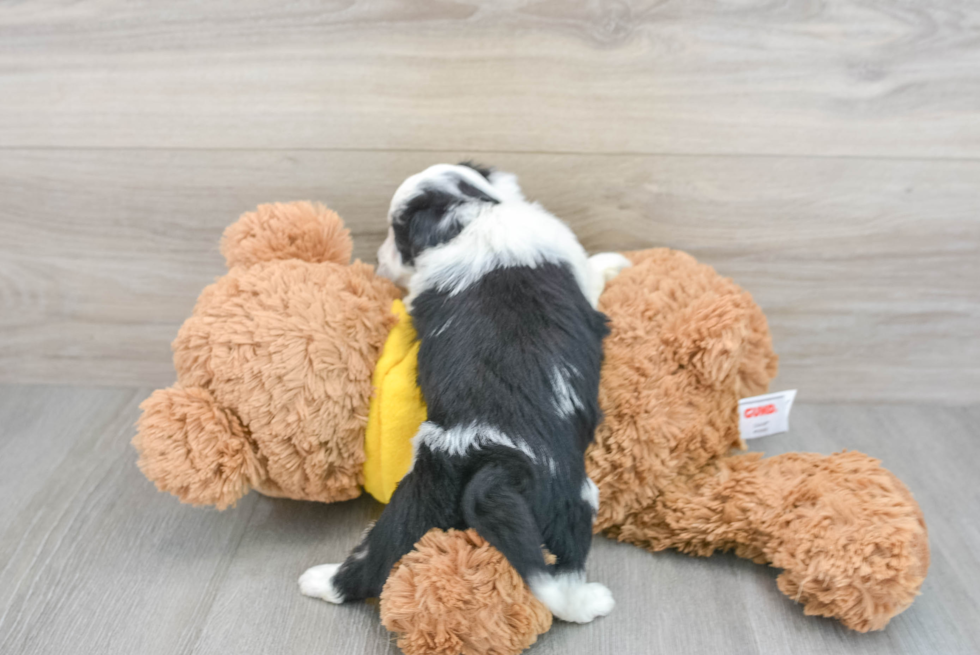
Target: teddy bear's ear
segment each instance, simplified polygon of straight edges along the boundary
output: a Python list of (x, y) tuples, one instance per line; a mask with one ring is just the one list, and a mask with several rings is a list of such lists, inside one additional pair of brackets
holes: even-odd
[(352, 240), (340, 217), (322, 204), (302, 201), (287, 203), (260, 204), (255, 211), (246, 213), (225, 230), (221, 243), (221, 251), (229, 268), (236, 266), (250, 266), (256, 263), (275, 260), (298, 259), (313, 263), (332, 262), (344, 265), (349, 264), (352, 251)]
[(143, 413), (137, 423), (138, 432), (131, 442), (139, 453), (138, 465), (143, 473), (162, 491), (170, 492), (183, 502), (195, 505), (215, 505), (219, 510), (231, 506), (252, 487), (265, 478), (263, 467), (245, 428), (234, 414), (218, 406), (208, 391), (198, 387), (173, 387), (157, 390), (139, 406)]

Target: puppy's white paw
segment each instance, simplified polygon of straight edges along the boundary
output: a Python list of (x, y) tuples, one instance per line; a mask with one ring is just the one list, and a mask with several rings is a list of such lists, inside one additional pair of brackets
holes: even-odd
[(341, 564), (324, 564), (309, 568), (301, 575), (298, 581), (301, 593), (307, 596), (318, 598), (334, 603), (339, 604), (344, 600), (342, 595), (333, 584), (333, 578)]
[(615, 601), (610, 590), (600, 583), (587, 583), (571, 591), (561, 614), (554, 614), (561, 620), (580, 623), (587, 623), (600, 616), (604, 616), (610, 613), (615, 605)]
[(588, 259), (588, 272), (587, 297), (593, 307), (597, 307), (599, 299), (607, 283), (619, 274), (625, 268), (632, 265), (626, 257), (618, 253), (611, 252), (596, 254)]
[(600, 583), (586, 583), (583, 573), (566, 573), (555, 576), (541, 576), (532, 580), (530, 584), (533, 594), (546, 605), (556, 618), (569, 622), (588, 623), (597, 617), (609, 614), (616, 604), (610, 590)]
[(607, 283), (615, 277), (624, 269), (632, 265), (629, 259), (619, 253), (613, 252), (599, 253), (589, 258), (590, 267), (594, 273), (600, 276), (604, 283)]

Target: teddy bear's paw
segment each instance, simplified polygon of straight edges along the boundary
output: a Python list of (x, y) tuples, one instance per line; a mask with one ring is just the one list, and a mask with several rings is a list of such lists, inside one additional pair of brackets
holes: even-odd
[(309, 568), (298, 579), (301, 593), (307, 596), (322, 599), (335, 604), (343, 603), (343, 596), (333, 583), (333, 578), (341, 564), (324, 564)]
[(616, 605), (610, 589), (599, 583), (587, 583), (583, 573), (566, 573), (553, 576), (541, 576), (531, 581), (530, 586), (535, 596), (547, 606), (555, 617), (568, 622), (587, 623), (598, 617), (608, 615)]

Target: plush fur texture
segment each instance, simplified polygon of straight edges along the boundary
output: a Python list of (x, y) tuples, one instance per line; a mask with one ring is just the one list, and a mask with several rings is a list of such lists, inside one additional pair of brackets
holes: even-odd
[(383, 625), (398, 636), (398, 645), (406, 655), (513, 655), (526, 649), (551, 627), (552, 615), (542, 603), (536, 599), (522, 579), (504, 557), (473, 530), (444, 532), (433, 529), (417, 543), (414, 549), (396, 564), (382, 593)]
[[(689, 256), (666, 248), (628, 254), (634, 264), (609, 283), (598, 307), (611, 318), (600, 385), (600, 404), (606, 416), (587, 455), (586, 468), (601, 490), (596, 530), (654, 551), (671, 548), (702, 556), (721, 549), (780, 567), (779, 588), (811, 614), (835, 617), (854, 630), (880, 629), (916, 597), (929, 562), (927, 531), (918, 507), (908, 490), (875, 459), (853, 451), (829, 456), (799, 453), (768, 457), (729, 454), (739, 445), (735, 400), (765, 391), (777, 368), (764, 315), (746, 292)], [(227, 506), (250, 488), (301, 499), (330, 501), (357, 496), (370, 375), (394, 318), (387, 312), (396, 289), (364, 265), (315, 256), (350, 242), (334, 214), (316, 205), (265, 206), (242, 218), (270, 229), (249, 230), (263, 259), (252, 268), (238, 267), (203, 294), (175, 346), (179, 385), (156, 392), (144, 404), (135, 443), (146, 476), (187, 503)], [(433, 532), (423, 538), (389, 578), (381, 597), (381, 617), (408, 653), (518, 653), (547, 628), (549, 617), (499, 553), (456, 532)], [(311, 225), (316, 234), (334, 234), (329, 246), (302, 255), (320, 263), (285, 257), (280, 249), (302, 240)]]
[(349, 265), (353, 246), (349, 233), (336, 213), (317, 203), (296, 202), (261, 205), (256, 211), (243, 214), (241, 218), (226, 229), (222, 239), (221, 251), (229, 268), (240, 266), (248, 267), (257, 263), (294, 259), (310, 263), (320, 263), (329, 262), (342, 265)]
[(231, 267), (229, 273), (204, 290), (173, 343), (177, 385), (156, 391), (143, 403), (134, 444), (140, 453), (139, 467), (160, 488), (191, 504), (232, 505), (251, 487), (270, 495), (327, 502), (350, 499), (361, 494), (364, 433), (372, 388), (370, 379), (385, 339), (395, 320), (388, 307), (400, 294), (390, 282), (375, 275), (371, 266), (349, 261), (352, 243), (338, 216), (321, 205), (297, 203), (263, 205), (228, 228), (220, 247)]
[(777, 367), (764, 317), (748, 294), (686, 254), (661, 248), (628, 255), (635, 264), (611, 281), (599, 305), (611, 318), (612, 334), (606, 340), (600, 402), (606, 417), (587, 456), (588, 472), (601, 491), (596, 530), (654, 551), (670, 548), (704, 557), (719, 549), (784, 569), (777, 582), (781, 591), (804, 605), (805, 613), (833, 617), (857, 631), (880, 629), (913, 601), (926, 575), (929, 559), (926, 527), (921, 512), (905, 487), (875, 459), (853, 452), (828, 456), (796, 452), (764, 459), (758, 454), (728, 456), (729, 450), (740, 447), (736, 399), (764, 392)]

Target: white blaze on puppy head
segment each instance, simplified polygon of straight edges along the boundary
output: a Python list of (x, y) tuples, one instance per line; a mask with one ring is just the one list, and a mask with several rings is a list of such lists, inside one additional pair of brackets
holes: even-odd
[[(390, 279), (400, 286), (407, 287), (415, 269), (414, 260), (431, 236), (445, 235), (468, 224), (480, 210), (479, 204), (466, 201), (481, 200), (498, 203), (521, 195), (514, 176), (497, 172), (489, 173), (489, 179), (476, 169), (466, 165), (437, 164), (407, 178), (398, 188), (392, 198), (387, 218), (389, 227), (387, 238), (378, 251), (379, 274)], [(426, 225), (408, 225), (407, 220), (418, 218), (414, 214), (420, 202), (426, 204), (432, 211), (424, 217)], [(412, 247), (413, 236), (419, 240), (416, 248)], [(491, 180), (501, 183), (501, 188), (496, 188)]]
[(388, 214), (389, 229), (387, 238), (378, 251), (379, 273), (409, 290), (408, 305), (420, 293), (429, 288), (456, 293), (465, 289), (493, 270), (504, 267), (525, 266), (533, 268), (546, 263), (568, 265), (588, 301), (595, 306), (606, 282), (630, 263), (617, 253), (601, 253), (590, 260), (569, 227), (538, 204), (526, 201), (513, 174), (479, 169), (464, 165), (438, 164), (406, 179), (394, 194)]

